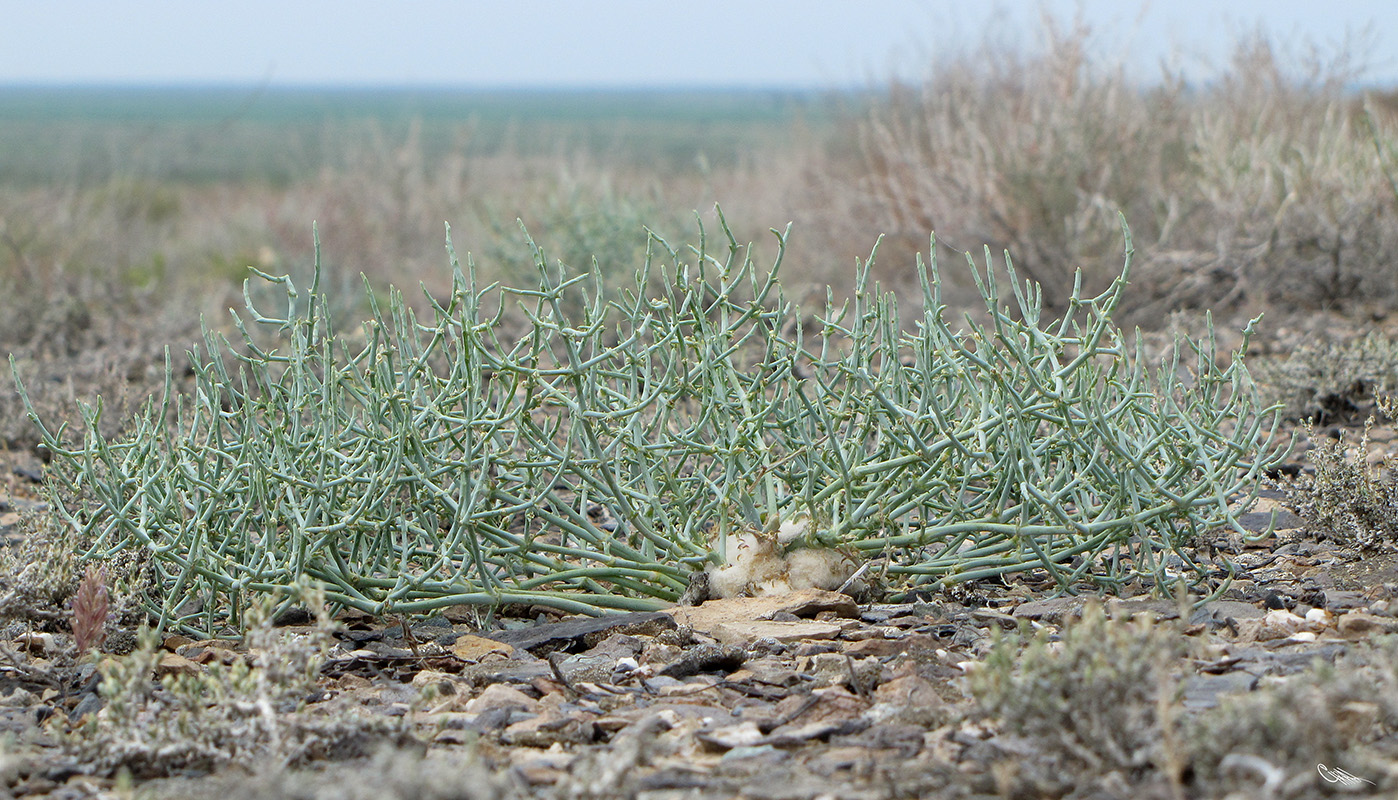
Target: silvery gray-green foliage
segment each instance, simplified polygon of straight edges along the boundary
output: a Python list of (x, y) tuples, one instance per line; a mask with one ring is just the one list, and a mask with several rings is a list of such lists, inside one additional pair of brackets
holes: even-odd
[[(322, 583), (328, 600), (372, 613), (415, 613), (450, 605), (525, 602), (584, 612), (655, 608), (678, 597), (692, 572), (723, 561), (727, 533), (767, 528), (802, 513), (815, 521), (799, 544), (835, 546), (875, 560), (891, 591), (1040, 569), (1065, 589), (1088, 583), (1110, 588), (1139, 577), (1161, 589), (1207, 577), (1182, 547), (1207, 528), (1236, 525), (1234, 500), (1249, 497), (1264, 469), (1279, 458), (1273, 409), (1264, 409), (1239, 355), (1224, 369), (1215, 363), (1212, 341), (1183, 343), (1154, 377), (1110, 320), (1128, 281), (1131, 256), (1108, 292), (1087, 299), (1076, 286), (1064, 317), (1043, 321), (1038, 286), (1020, 284), (1006, 258), (1016, 312), (1005, 307), (988, 250), (983, 271), (970, 261), (992, 322), (953, 329), (941, 300), (937, 266), (920, 267), (926, 312), (907, 333), (894, 297), (869, 286), (866, 262), (849, 301), (810, 317), (784, 299), (777, 279), (786, 233), (771, 270), (759, 270), (731, 236), (713, 253), (701, 228), (698, 246), (679, 253), (655, 236), (635, 286), (657, 288), (607, 299), (587, 275), (569, 276), (535, 248), (538, 285), (525, 289), (480, 287), (452, 254), (455, 290), (420, 319), (396, 291), (357, 332), (337, 334), (317, 282), (304, 298), (287, 277), (261, 276), (285, 287), (286, 313), (267, 316), (248, 298), (241, 350), (211, 331), (191, 355), (195, 387), (183, 395), (170, 387), (119, 442), (102, 437), (91, 407), (82, 444), (73, 448), (35, 419), (54, 458), (55, 505), (97, 560), (131, 550), (147, 552), (156, 575), (150, 609), (162, 622), (209, 635), (238, 627), (250, 595), (286, 591), (304, 577)], [(521, 339), (504, 338), (503, 314), (511, 304), (531, 322)], [(260, 347), (247, 320), (275, 336), (276, 347)]]
[[(998, 718), (1011, 732), (1043, 741), (1045, 754), (1066, 758), (1073, 764), (1070, 773), (1091, 770), (1128, 772), (1169, 767), (1163, 747), (1169, 740), (1167, 706), (1180, 701), (1180, 684), (1172, 673), (1184, 648), (1184, 639), (1166, 625), (1157, 625), (1149, 614), (1131, 623), (1111, 618), (1094, 602), (1050, 641), (1049, 630), (998, 638), (983, 664), (970, 674), (970, 686), (980, 713)], [(1065, 774), (1058, 777), (1069, 782), (1082, 779)]]
[[(1342, 438), (1334, 439), (1316, 434), (1314, 427), (1309, 421), (1302, 428), (1314, 445), (1307, 455), (1314, 468), (1314, 473), (1301, 475), (1283, 484), (1290, 506), (1308, 523), (1308, 527), (1323, 537), (1368, 551), (1398, 550), (1398, 483), (1393, 474), (1394, 462), (1390, 457), (1373, 466), (1368, 463), (1369, 436), (1375, 419), (1370, 416), (1357, 443), (1350, 445)], [(1379, 395), (1377, 402), (1379, 407), (1391, 420), (1398, 411), (1398, 400), (1388, 395)]]
[(1259, 381), (1283, 407), (1283, 417), (1300, 421), (1310, 419), (1320, 426), (1362, 421), (1372, 410), (1375, 400), (1398, 389), (1398, 342), (1376, 330), (1364, 336), (1340, 342), (1323, 340), (1304, 342), (1286, 355), (1254, 363), (1252, 369)]
[[(103, 661), (100, 691), (107, 703), (100, 713), (89, 714), (59, 743), (80, 762), (108, 775), (124, 769), (139, 779), (191, 772), (208, 772), (227, 765), (285, 767), (325, 758), (340, 760), (365, 755), (383, 744), (402, 743), (407, 732), (402, 720), (362, 715), (349, 710), (307, 709), (307, 700), (315, 694), (324, 652), (329, 645), (331, 625), (323, 615), (315, 627), (297, 631), (275, 628), (265, 612), (270, 603), (252, 606), (247, 616), (247, 653), (226, 666), (215, 661), (199, 671), (151, 680), (161, 659), (160, 638), (150, 629), (142, 630), (137, 648), (126, 658)], [(313, 601), (315, 593), (302, 585), (298, 600)]]

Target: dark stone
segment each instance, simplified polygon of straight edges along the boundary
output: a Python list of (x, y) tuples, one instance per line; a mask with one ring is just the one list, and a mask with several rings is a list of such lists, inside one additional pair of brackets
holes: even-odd
[(309, 609), (301, 606), (295, 606), (284, 609), (275, 615), (272, 621), (273, 626), (278, 627), (306, 625), (313, 623), (315, 619)]
[[(909, 603), (901, 604), (875, 604), (863, 608), (860, 613), (860, 619), (870, 624), (883, 624), (900, 617), (912, 617), (914, 604)], [(916, 623), (920, 623), (925, 620), (916, 619)]]
[(1315, 608), (1325, 608), (1327, 604), (1326, 593), (1321, 589), (1314, 586), (1302, 585), (1301, 591), (1297, 599), (1299, 603)]
[(1331, 642), (1313, 646), (1303, 647), (1299, 649), (1270, 652), (1266, 653), (1259, 661), (1263, 674), (1284, 676), (1307, 672), (1314, 668), (1317, 659), (1333, 664), (1336, 658), (1346, 652), (1347, 646), (1342, 643)]
[(1109, 600), (1107, 604), (1109, 615), (1114, 619), (1130, 619), (1143, 612), (1152, 614), (1156, 620), (1170, 620), (1180, 618), (1180, 609), (1178, 604), (1171, 600), (1135, 598), (1121, 600), (1117, 599)]
[(1334, 612), (1367, 607), (1369, 603), (1362, 592), (1354, 591), (1331, 590), (1324, 593), (1324, 609)]
[(1083, 607), (1087, 602), (1087, 598), (1080, 596), (1062, 596), (1041, 600), (1035, 600), (1020, 604), (1014, 609), (1013, 616), (1020, 618), (1040, 621), (1051, 624), (1061, 624), (1068, 618), (1074, 618), (1080, 615)]
[(1217, 600), (1205, 603), (1195, 610), (1190, 619), (1190, 624), (1222, 623), (1228, 620), (1238, 620), (1264, 617), (1264, 612), (1254, 604), (1232, 600)]
[(1248, 692), (1256, 688), (1258, 676), (1242, 670), (1237, 670), (1219, 675), (1207, 674), (1190, 676), (1186, 683), (1183, 704), (1186, 709), (1203, 709), (1212, 708), (1218, 705), (1220, 696), (1238, 692)]
[(641, 777), (637, 782), (637, 788), (646, 791), (680, 790), (687, 789), (712, 789), (715, 782), (712, 777), (688, 767), (665, 767)]
[(667, 677), (682, 678), (706, 672), (718, 672), (729, 673), (741, 666), (747, 658), (747, 652), (742, 646), (715, 644), (702, 644), (684, 653), (681, 658), (662, 669), (659, 674)]
[(807, 641), (800, 644), (793, 650), (793, 655), (798, 658), (811, 656), (826, 653), (838, 652), (842, 649), (841, 646), (833, 642), (819, 641)]
[(584, 650), (612, 634), (653, 635), (663, 630), (676, 628), (674, 618), (662, 612), (633, 612), (590, 618), (572, 619), (514, 630), (483, 633), (485, 637), (540, 655), (560, 651), (573, 653)]
[(15, 475), (35, 484), (40, 484), (43, 480), (42, 471), (23, 465), (17, 465), (12, 469)]
[(534, 716), (513, 707), (496, 707), (485, 710), (467, 725), (471, 729), (483, 733), (489, 733), (502, 730), (509, 725)]
[(776, 639), (771, 637), (762, 637), (751, 643), (748, 647), (750, 656), (754, 657), (758, 657), (770, 655), (779, 655), (788, 651), (788, 647)]
[(923, 744), (923, 735), (927, 730), (919, 726), (892, 723), (873, 726), (857, 734), (835, 736), (831, 738), (830, 743), (837, 746), (855, 746), (873, 749), (891, 749), (899, 751), (901, 757), (912, 758), (921, 751)]
[[(1269, 511), (1263, 512), (1247, 512), (1238, 519), (1241, 527), (1250, 532), (1257, 533), (1265, 532), (1272, 523), (1273, 512)], [(1286, 530), (1304, 527), (1305, 523), (1300, 517), (1288, 510), (1279, 508), (1275, 510), (1276, 520), (1274, 530)]]
[(368, 650), (376, 656), (385, 659), (410, 659), (416, 656), (410, 649), (391, 645), (383, 641), (368, 641), (361, 644), (362, 649)]
[(466, 664), (459, 674), (477, 688), (496, 683), (506, 683), (516, 685), (528, 684), (536, 679), (554, 676), (549, 663), (533, 658), (526, 660), (511, 659), (504, 661), (494, 661), (481, 664)]

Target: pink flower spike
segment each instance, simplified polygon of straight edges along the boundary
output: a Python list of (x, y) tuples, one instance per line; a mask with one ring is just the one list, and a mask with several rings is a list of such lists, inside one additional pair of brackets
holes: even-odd
[(109, 596), (106, 584), (106, 568), (89, 566), (85, 572), (72, 601), (73, 618), (72, 629), (80, 657), (91, 649), (99, 648), (105, 637), (105, 624), (109, 607)]

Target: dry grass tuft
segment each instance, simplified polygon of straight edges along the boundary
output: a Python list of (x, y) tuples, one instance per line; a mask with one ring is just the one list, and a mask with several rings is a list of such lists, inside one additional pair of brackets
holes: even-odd
[(938, 66), (923, 85), (894, 85), (860, 124), (861, 165), (848, 178), (859, 188), (853, 227), (886, 230), (892, 238), (885, 253), (899, 263), (936, 229), (939, 241), (959, 249), (985, 242), (1011, 251), (1022, 273), (1044, 284), (1048, 306), (1063, 308), (1074, 270), (1083, 267), (1088, 288), (1102, 287), (1111, 278), (1096, 268), (1112, 250), (1115, 215), (1123, 212), (1140, 238), (1142, 296), (1132, 309), (1144, 324), (1158, 324), (1170, 307), (1259, 308), (1268, 303), (1334, 306), (1358, 297), (1391, 306), (1398, 295), (1398, 202), (1392, 176), (1398, 131), (1391, 114), (1358, 112), (1345, 87), (1356, 75), (1347, 49), (1330, 56), (1281, 52), (1261, 34), (1238, 41), (1232, 60), (1208, 86), (1193, 86), (1174, 73), (1149, 86), (1130, 78), (1122, 65), (1096, 56), (1094, 33), (1081, 24), (1067, 28), (1047, 19), (1039, 48), (1014, 53), (987, 44), (983, 50)]

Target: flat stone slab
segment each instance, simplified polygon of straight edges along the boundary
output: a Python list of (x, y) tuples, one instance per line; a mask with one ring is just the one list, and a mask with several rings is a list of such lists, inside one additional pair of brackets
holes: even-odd
[(787, 593), (747, 598), (737, 598), (710, 600), (698, 606), (677, 606), (660, 613), (669, 614), (678, 624), (711, 634), (721, 625), (729, 623), (745, 623), (763, 620), (772, 620), (775, 616), (785, 614), (801, 618), (810, 618), (827, 611), (836, 617), (856, 619), (860, 611), (853, 598), (840, 593), (815, 589), (804, 589)]
[(1186, 680), (1183, 702), (1185, 708), (1193, 710), (1212, 708), (1218, 705), (1221, 697), (1229, 694), (1249, 692), (1255, 689), (1258, 683), (1258, 676), (1246, 671), (1238, 670), (1216, 675), (1192, 675)]
[(826, 640), (836, 638), (844, 627), (838, 623), (819, 621), (788, 621), (754, 620), (750, 621), (734, 621), (722, 623), (707, 632), (725, 644), (746, 645), (761, 639), (773, 639), (785, 645), (807, 640)]
[(1217, 623), (1222, 623), (1230, 619), (1236, 621), (1248, 619), (1258, 619), (1264, 617), (1266, 611), (1254, 604), (1235, 600), (1215, 600), (1203, 604), (1194, 611), (1190, 619), (1190, 624)]
[(1062, 624), (1066, 618), (1074, 618), (1080, 615), (1089, 598), (1085, 596), (1061, 596), (1039, 600), (1033, 600), (1017, 605), (1013, 612), (1013, 617), (1045, 622), (1051, 624)]
[(1180, 607), (1175, 601), (1151, 598), (1134, 598), (1122, 599), (1112, 598), (1107, 601), (1107, 609), (1109, 616), (1115, 619), (1130, 619), (1142, 613), (1150, 614), (1157, 620), (1168, 620), (1180, 618)]
[(1243, 529), (1253, 533), (1261, 533), (1267, 531), (1269, 526), (1273, 526), (1273, 530), (1278, 531), (1297, 529), (1305, 526), (1304, 521), (1294, 513), (1284, 508), (1277, 507), (1275, 511), (1275, 525), (1273, 525), (1273, 511), (1254, 511), (1243, 514), (1239, 517), (1238, 522)]

